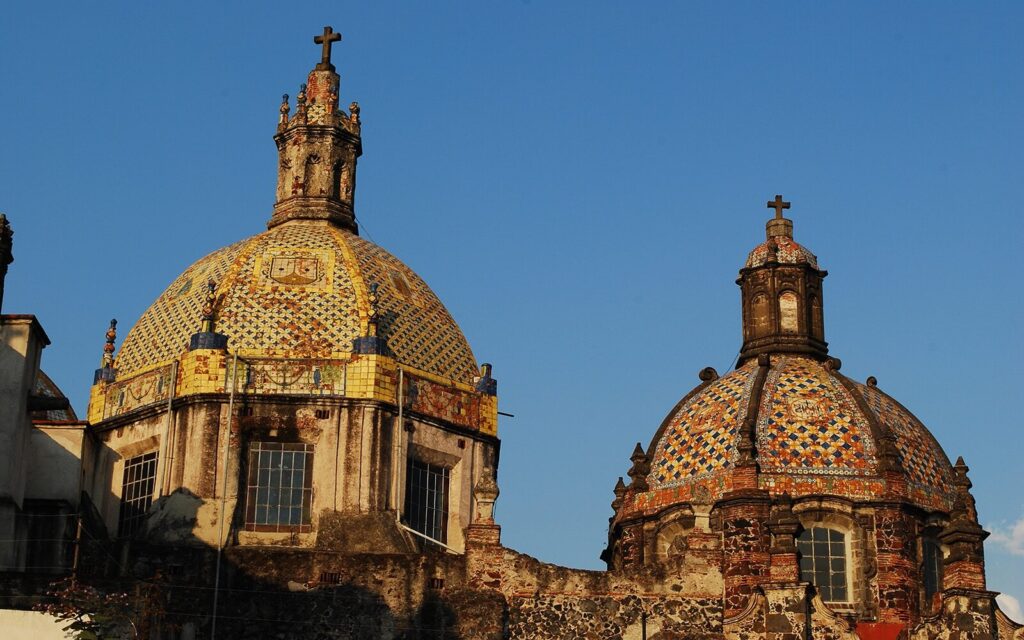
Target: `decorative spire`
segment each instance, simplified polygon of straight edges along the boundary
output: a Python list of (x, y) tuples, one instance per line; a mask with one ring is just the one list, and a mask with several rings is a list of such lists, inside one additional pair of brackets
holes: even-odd
[(103, 355), (101, 363), (104, 368), (108, 368), (113, 366), (115, 348), (117, 319), (111, 319), (108, 329), (105, 335), (106, 340), (103, 350)]
[(368, 289), (367, 300), (368, 305), (366, 327), (363, 336), (358, 337), (353, 340), (353, 352), (360, 354), (388, 355), (389, 352), (386, 339), (380, 333), (380, 314), (378, 293), (379, 289), (378, 283), (371, 283)]
[(331, 61), (331, 44), (341, 41), (341, 36), (328, 26), (321, 35), (315, 36), (314, 41), (321, 46), (321, 60), (309, 74), (296, 97), (296, 111), (290, 116), (286, 97), (280, 108), (275, 139), (279, 154), (279, 163), (276, 201), (268, 228), (295, 219), (327, 220), (348, 231), (358, 233), (354, 210), (355, 173), (357, 159), (361, 154), (359, 106), (354, 101), (350, 107), (351, 115), (338, 109), (340, 80)]
[(975, 499), (970, 491), (973, 485), (968, 476), (969, 469), (962, 456), (959, 456), (953, 468), (954, 476), (953, 484), (955, 489), (954, 510), (954, 519), (964, 519), (973, 523), (978, 523), (978, 518)]
[(101, 381), (108, 382), (113, 382), (116, 378), (116, 371), (113, 367), (114, 363), (115, 342), (117, 335), (116, 331), (117, 319), (111, 319), (108, 329), (105, 334), (105, 341), (101, 363), (101, 367), (95, 370), (93, 385)]
[(369, 308), (366, 335), (375, 337), (378, 333), (379, 309), (378, 305), (379, 301), (378, 295), (379, 283), (372, 283), (369, 288), (368, 295), (368, 302)]
[(475, 387), (477, 391), (484, 394), (493, 396), (497, 395), (497, 381), (492, 377), (493, 366), (489, 363), (482, 363), (480, 369), (480, 374), (475, 381)]
[(215, 329), (215, 314), (216, 292), (216, 282), (211, 278), (207, 283), (207, 292), (202, 310), (202, 331), (212, 333)]
[(279, 131), (287, 127), (289, 119), (290, 107), (289, 100), (289, 96), (287, 93), (282, 95), (282, 102), (279, 109), (279, 122), (278, 127)]
[(630, 488), (639, 491), (644, 491), (648, 489), (647, 476), (649, 472), (649, 458), (638, 441), (630, 458), (633, 464), (627, 474), (631, 479)]
[(13, 231), (5, 214), (0, 213), (0, 309), (2, 309), (2, 305), (4, 289), (4, 285), (8, 267), (13, 261)]
[(217, 283), (211, 277), (206, 286), (206, 293), (201, 311), (201, 327), (199, 332), (192, 334), (190, 341), (189, 350), (206, 349), (223, 349), (227, 348), (228, 336), (216, 332), (216, 315), (217, 297), (216, 293)]
[(617, 513), (623, 502), (627, 489), (622, 477), (619, 476), (613, 490), (615, 497), (611, 504), (612, 509)]
[(767, 207), (774, 210), (775, 216), (766, 222), (766, 240), (751, 253), (737, 281), (742, 290), (743, 340), (739, 361), (740, 365), (759, 354), (782, 353), (799, 353), (825, 360), (828, 356), (827, 344), (824, 339), (824, 328), (822, 298), (822, 282), (828, 272), (818, 269), (816, 256), (793, 241), (793, 223), (781, 214), (792, 205), (777, 194), (774, 199), (766, 202)]
[[(969, 470), (962, 457), (958, 457), (953, 469), (954, 473), (953, 484), (954, 500), (950, 516), (950, 521), (938, 537), (949, 550), (943, 561), (946, 567), (944, 588), (964, 587), (983, 590), (985, 587), (983, 542), (990, 534), (979, 525), (975, 501), (970, 491), (972, 484), (967, 475)], [(955, 571), (950, 568), (956, 565), (961, 565)]]

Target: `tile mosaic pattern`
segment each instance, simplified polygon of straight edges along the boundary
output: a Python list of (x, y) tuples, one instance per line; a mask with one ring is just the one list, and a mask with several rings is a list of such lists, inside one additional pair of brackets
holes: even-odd
[(763, 472), (780, 471), (837, 475), (862, 475), (873, 473), (876, 465), (875, 448), (868, 421), (860, 412), (854, 400), (842, 385), (819, 363), (807, 358), (785, 357), (772, 366), (765, 383), (757, 424), (757, 444), (758, 458)]
[(671, 419), (654, 452), (648, 481), (652, 487), (663, 488), (682, 484), (731, 465), (735, 452), (735, 435), (745, 416), (756, 363), (751, 363), (718, 379), (680, 408)]
[(218, 284), (217, 331), (229, 336), (231, 348), (247, 354), (303, 358), (327, 358), (349, 353), (353, 339), (362, 334), (369, 309), (366, 292), (371, 282), (379, 285), (380, 330), (398, 361), (445, 378), (469, 382), (476, 373), (476, 361), (460, 329), (436, 296), (416, 274), (388, 252), (363, 239), (319, 221), (292, 221), (213, 253), (192, 265), (167, 288), (129, 332), (115, 362), (121, 378), (178, 357), (186, 350), (191, 333), (198, 331), (206, 281), (212, 277)]
[(790, 264), (807, 263), (816, 269), (818, 268), (816, 256), (807, 249), (790, 238), (780, 236), (763, 243), (752, 250), (748, 256), (745, 267), (750, 268), (762, 266), (766, 263), (771, 251), (770, 245), (774, 244), (777, 250), (775, 255), (779, 263)]
[[(756, 435), (760, 487), (776, 494), (785, 492), (794, 496), (822, 494), (869, 500), (885, 493), (887, 481), (877, 474), (877, 449), (868, 420), (849, 391), (822, 364), (812, 359), (796, 356), (773, 356), (758, 408)], [(756, 365), (752, 362), (714, 382), (674, 413), (655, 447), (649, 478), (650, 490), (630, 495), (616, 517), (621, 520), (638, 513), (652, 514), (682, 502), (712, 502), (732, 489), (736, 436), (751, 394)], [(877, 389), (858, 384), (870, 411), (893, 431), (907, 474), (909, 499), (918, 505), (943, 510), (950, 509), (951, 465), (937, 442), (920, 422), (901, 405)]]
[(919, 420), (897, 402), (877, 388), (857, 383), (857, 387), (878, 420), (889, 427), (896, 440), (896, 447), (902, 459), (902, 464), (910, 482), (927, 492), (938, 490), (937, 497), (946, 499), (948, 492), (941, 489), (952, 486), (952, 468), (948, 458), (937, 441)]

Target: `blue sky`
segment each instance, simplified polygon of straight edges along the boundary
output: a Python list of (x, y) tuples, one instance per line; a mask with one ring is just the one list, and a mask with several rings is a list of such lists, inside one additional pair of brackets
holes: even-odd
[(205, 253), (262, 230), (273, 203), (276, 155), (272, 140), (281, 93), (294, 93), (320, 55), (310, 38), (328, 23), (345, 36), (335, 48), (343, 104), (359, 100), (364, 124), (357, 204), (363, 235), (394, 252), (428, 281), (458, 320), (480, 360), (494, 362), (503, 409), (517, 416), (504, 421), (498, 514), (506, 544), (562, 565), (598, 567), (615, 479), (626, 472), (634, 442), (647, 442), (664, 416), (708, 364), (726, 372), (740, 344), (739, 291), (733, 282), (748, 250), (763, 238), (764, 202), (778, 192), (791, 201), (797, 236), (830, 272), (825, 291), (826, 334), (846, 373), (861, 380), (869, 374), (927, 423), (952, 458), (962, 454), (970, 466), (983, 524), (996, 532), (987, 545), (990, 587), (1024, 599), (1023, 419), (1020, 257), (1024, 229), (1018, 205), (1024, 169), (1022, 5), (1010, 3), (673, 3), (468, 1), (456, 3), (67, 3), (24, 3), (6, 7), (0, 31), (4, 141), (0, 162), (0, 207), (15, 224), (15, 260), (8, 278), (4, 312), (35, 312), (53, 340), (43, 364), (82, 412), (109, 318), (119, 318), (123, 334), (173, 277)]

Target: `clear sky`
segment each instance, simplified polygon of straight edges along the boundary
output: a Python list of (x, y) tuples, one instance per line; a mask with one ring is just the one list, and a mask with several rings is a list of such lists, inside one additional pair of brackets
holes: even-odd
[(869, 375), (928, 424), (950, 456), (968, 460), (983, 524), (996, 532), (986, 545), (990, 586), (1024, 600), (1024, 452), (1021, 251), (1024, 130), (1024, 5), (1017, 3), (720, 3), (469, 0), (462, 2), (331, 2), (19, 3), (6, 5), (0, 25), (0, 109), (4, 133), (0, 163), (0, 206), (15, 226), (15, 260), (8, 277), (4, 311), (37, 313), (53, 341), (43, 365), (82, 412), (109, 318), (118, 317), (122, 334), (180, 271), (207, 252), (263, 230), (274, 199), (276, 152), (272, 141), (281, 93), (294, 93), (320, 55), (310, 38), (329, 23), (345, 37), (334, 49), (343, 102), (360, 101), (364, 126), (356, 207), (364, 235), (400, 257), (428, 281), (462, 326), (479, 360), (494, 362), (504, 419), (498, 512), (505, 544), (552, 562), (599, 568), (615, 480), (626, 472), (634, 442), (647, 444), (662, 419), (708, 365), (728, 371), (740, 344), (739, 290), (733, 282), (748, 250), (764, 238), (765, 201), (778, 192), (791, 201), (797, 239), (815, 252), (826, 270), (826, 335), (846, 374), (862, 380)]

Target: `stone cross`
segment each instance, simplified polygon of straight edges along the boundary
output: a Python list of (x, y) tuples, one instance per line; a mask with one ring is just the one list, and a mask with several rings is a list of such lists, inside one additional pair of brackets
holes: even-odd
[(775, 214), (775, 219), (783, 219), (782, 211), (791, 207), (791, 203), (783, 200), (781, 195), (776, 195), (774, 201), (767, 201), (767, 208), (774, 208), (776, 213)]
[(314, 36), (314, 44), (322, 44), (322, 59), (321, 64), (325, 66), (331, 66), (331, 50), (333, 42), (341, 41), (342, 37), (340, 33), (334, 33), (331, 26), (325, 26), (323, 34)]

